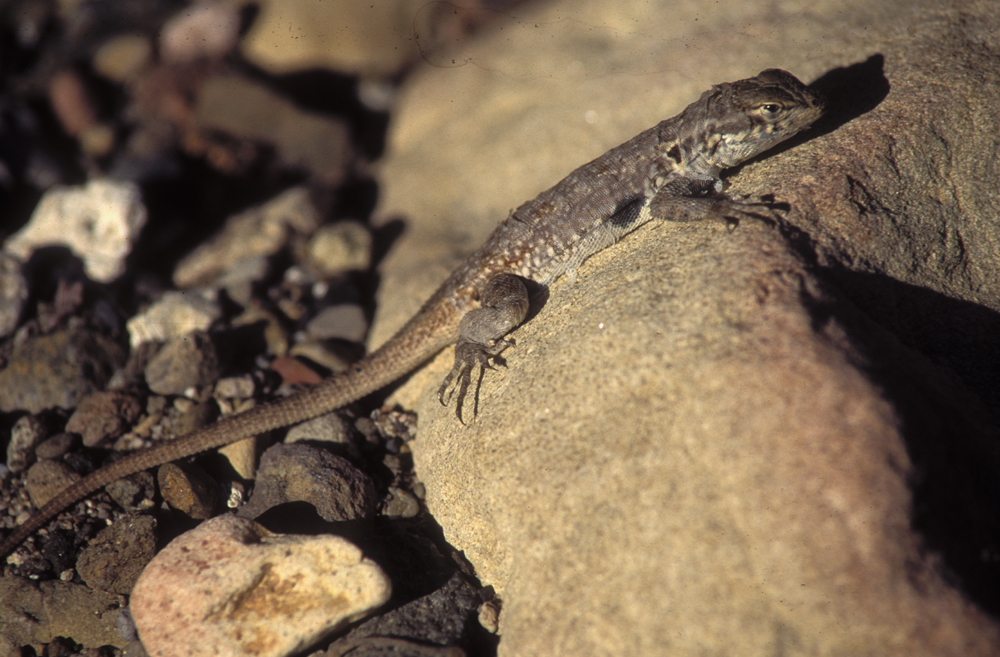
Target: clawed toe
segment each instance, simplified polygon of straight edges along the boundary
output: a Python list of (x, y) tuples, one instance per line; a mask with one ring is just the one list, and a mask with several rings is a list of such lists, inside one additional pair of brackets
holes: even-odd
[[(445, 378), (438, 391), (438, 397), (441, 404), (447, 407), (457, 388), (456, 415), (461, 423), (465, 424), (462, 412), (471, 382), (472, 372), (477, 365), (480, 369), (474, 400), (473, 418), (478, 414), (479, 391), (486, 370), (495, 370), (497, 366), (507, 367), (506, 360), (500, 355), (504, 348), (514, 345), (513, 340), (500, 340), (493, 349), (472, 342), (459, 342), (455, 348), (455, 361), (451, 370)], [(452, 388), (452, 382), (457, 384)]]

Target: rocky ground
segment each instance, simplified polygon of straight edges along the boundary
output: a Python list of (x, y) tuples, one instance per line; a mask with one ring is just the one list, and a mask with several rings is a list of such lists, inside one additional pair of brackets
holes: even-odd
[(0, 262), (0, 410), (8, 444), (0, 526), (10, 527), (65, 483), (130, 451), (318, 380), (385, 340), (508, 212), (576, 167), (680, 109), (712, 84), (775, 66), (788, 69), (830, 98), (830, 112), (813, 131), (727, 176), (732, 193), (773, 194), (790, 207), (776, 227), (659, 224), (641, 229), (552, 286), (547, 303), (516, 334), (506, 370), (484, 378), (477, 421), (462, 426), (434, 395), (452, 357), (446, 352), (392, 392), (314, 422), (118, 482), (61, 517), (7, 560), (0, 584), (0, 654), (142, 653), (134, 627), (151, 653), (193, 654), (235, 641), (231, 654), (418, 655), (999, 655), (1000, 366), (998, 75), (1000, 16), (994, 2), (626, 3), (575, 0), (505, 8), (437, 3), (263, 3), (259, 5), (13, 1), (3, 7), (3, 256)]
[[(315, 44), (310, 50), (270, 40), (275, 21), (291, 20), (270, 6), (172, 1), (61, 3), (29, 0), (0, 6), (3, 41), (0, 164), (4, 240), (0, 306), (0, 406), (6, 454), (0, 498), (0, 528), (8, 530), (66, 485), (123, 455), (339, 372), (364, 352), (380, 259), (399, 233), (369, 224), (379, 186), (370, 169), (382, 153), (392, 99), (399, 81), (437, 37), (425, 34), (418, 48), (412, 34), (421, 24), (457, 39), (482, 22), (472, 10), (455, 19), (398, 4), (401, 22), (350, 7), (316, 19), (355, 35), (354, 48)], [(415, 437), (416, 418), (375, 398), (295, 429), (295, 434), (270, 436), (123, 480), (63, 514), (6, 560), (0, 582), (0, 655), (143, 654), (131, 617), (141, 629), (144, 612), (177, 654), (194, 654), (213, 645), (181, 615), (171, 620), (160, 607), (177, 596), (176, 568), (144, 588), (145, 611), (129, 600), (138, 577), (157, 550), (203, 519), (236, 510), (238, 529), (221, 533), (255, 555), (263, 531), (330, 536), (301, 546), (307, 565), (298, 570), (287, 543), (277, 547), (302, 599), (316, 600), (317, 618), (290, 622), (275, 590), (253, 614), (224, 631), (256, 634), (251, 654), (284, 654), (309, 648), (328, 654), (489, 654), (495, 650), (496, 611), (492, 591), (479, 585), (472, 568), (444, 539), (425, 506), (408, 445)], [(220, 583), (256, 577), (275, 560), (238, 553), (228, 559), (215, 555)], [(219, 586), (205, 604), (220, 606), (230, 593)], [(281, 637), (259, 635), (267, 627), (279, 627)], [(361, 591), (345, 604), (338, 591)], [(182, 598), (180, 615), (198, 604)]]

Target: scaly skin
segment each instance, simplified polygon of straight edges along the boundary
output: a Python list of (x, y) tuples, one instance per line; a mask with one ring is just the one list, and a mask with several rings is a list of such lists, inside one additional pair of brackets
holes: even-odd
[(518, 293), (500, 299), (514, 309), (479, 309), (479, 292), (496, 276), (515, 275), (546, 286), (650, 219), (682, 221), (749, 212), (721, 194), (720, 173), (751, 158), (810, 126), (822, 113), (822, 102), (799, 81), (784, 71), (770, 69), (753, 78), (714, 86), (677, 116), (664, 121), (571, 173), (555, 186), (519, 207), (494, 231), (483, 246), (464, 261), (394, 338), (344, 372), (336, 375), (313, 388), (224, 419), (172, 441), (130, 455), (70, 485), (0, 544), (0, 556), (5, 556), (65, 508), (119, 478), (178, 459), (326, 414), (384, 387), (420, 366), (447, 345), (460, 341), (455, 373), (464, 380), (473, 366), (486, 364), (497, 352), (495, 345), (523, 319), (526, 302)]

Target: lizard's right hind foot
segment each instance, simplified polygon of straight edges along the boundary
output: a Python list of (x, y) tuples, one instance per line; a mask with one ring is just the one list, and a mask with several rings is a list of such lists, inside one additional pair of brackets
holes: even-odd
[[(506, 348), (514, 344), (514, 340), (500, 340), (493, 349), (483, 345), (471, 342), (459, 342), (455, 348), (455, 361), (453, 367), (439, 388), (438, 397), (442, 405), (447, 407), (457, 387), (456, 415), (461, 423), (465, 424), (462, 412), (471, 382), (471, 375), (476, 365), (481, 369), (474, 395), (473, 418), (478, 414), (479, 396), (481, 385), (487, 369), (492, 370), (497, 366), (506, 366), (506, 362), (500, 354)], [(457, 380), (456, 385), (454, 389), (451, 384)]]

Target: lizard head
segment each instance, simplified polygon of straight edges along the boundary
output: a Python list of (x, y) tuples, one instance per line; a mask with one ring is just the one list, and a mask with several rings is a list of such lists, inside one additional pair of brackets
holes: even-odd
[(766, 69), (754, 77), (714, 86), (684, 111), (685, 119), (679, 124), (688, 128), (687, 132), (679, 135), (676, 142), (683, 161), (678, 163), (694, 174), (716, 178), (722, 170), (742, 163), (782, 142), (808, 127), (821, 116), (824, 106), (821, 98), (791, 74), (779, 69)]

